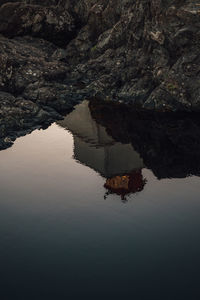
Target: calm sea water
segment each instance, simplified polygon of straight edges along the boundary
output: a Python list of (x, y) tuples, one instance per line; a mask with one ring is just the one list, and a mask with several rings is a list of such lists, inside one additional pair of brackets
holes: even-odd
[(158, 180), (151, 170), (146, 168), (143, 160), (131, 144), (121, 143), (113, 139), (102, 125), (97, 124), (90, 114), (87, 103), (85, 102), (58, 124), (54, 124), (45, 130), (37, 130), (29, 135), (17, 139), (12, 148), (0, 152), (0, 192), (0, 264), (1, 282), (0, 295), (2, 300), (27, 299), (43, 300), (50, 299), (163, 299), (176, 300), (183, 299), (194, 300), (199, 299), (200, 225), (200, 203), (199, 194), (200, 178), (195, 176), (178, 179), (166, 179)]

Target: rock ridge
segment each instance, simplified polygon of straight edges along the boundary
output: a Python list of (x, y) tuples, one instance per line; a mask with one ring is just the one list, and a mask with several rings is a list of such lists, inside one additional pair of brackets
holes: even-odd
[(72, 109), (75, 104), (86, 98), (128, 103), (136, 109), (157, 112), (200, 112), (200, 2), (196, 0), (76, 0), (43, 0), (12, 1), (0, 0), (0, 7), (0, 138), (5, 139), (9, 132), (28, 129), (32, 125), (45, 125), (55, 119), (61, 117), (62, 112)]

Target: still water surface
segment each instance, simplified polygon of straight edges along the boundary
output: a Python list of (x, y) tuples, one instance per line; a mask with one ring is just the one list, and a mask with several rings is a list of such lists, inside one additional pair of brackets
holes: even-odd
[(31, 134), (17, 139), (13, 147), (0, 152), (0, 188), (1, 192), (0, 205), (0, 262), (1, 284), (0, 295), (2, 300), (13, 299), (108, 299), (167, 299), (171, 300), (188, 299), (194, 300), (199, 299), (200, 207), (199, 191), (200, 177), (194, 176), (177, 179), (164, 179), (158, 180), (151, 170), (146, 168), (143, 160), (131, 144), (121, 143), (109, 135), (104, 127), (98, 124), (91, 116), (87, 102), (85, 102), (63, 120), (45, 130), (36, 130)]

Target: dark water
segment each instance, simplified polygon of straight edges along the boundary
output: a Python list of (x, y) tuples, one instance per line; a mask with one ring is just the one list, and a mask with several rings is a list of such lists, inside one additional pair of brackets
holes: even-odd
[(127, 117), (127, 113), (121, 110), (124, 122), (113, 115), (114, 124), (106, 115), (109, 108), (87, 107), (89, 103), (85, 102), (63, 120), (43, 131), (35, 131), (30, 135), (17, 139), (13, 147), (0, 152), (0, 188), (1, 192), (0, 209), (0, 264), (1, 282), (0, 295), (2, 300), (27, 299), (43, 300), (50, 299), (167, 299), (172, 300), (187, 299), (194, 300), (199, 299), (200, 247), (200, 209), (199, 188), (200, 184), (199, 169), (198, 135), (197, 124), (187, 121), (187, 128), (197, 128), (187, 132), (181, 119), (175, 126), (172, 121), (169, 127), (165, 127), (165, 120), (144, 120)]

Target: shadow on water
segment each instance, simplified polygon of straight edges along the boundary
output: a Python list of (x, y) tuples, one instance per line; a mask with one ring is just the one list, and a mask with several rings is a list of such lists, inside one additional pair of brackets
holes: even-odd
[(142, 191), (147, 182), (141, 173), (144, 167), (151, 169), (158, 179), (167, 178), (183, 178), (192, 175), (200, 175), (200, 123), (198, 115), (184, 114), (153, 113), (137, 112), (132, 108), (123, 104), (97, 101), (85, 101), (77, 106), (73, 112), (66, 116), (64, 120), (58, 122), (59, 125), (71, 131), (74, 137), (74, 159), (82, 164), (91, 168), (105, 178), (105, 182), (104, 186), (107, 191), (104, 198), (113, 193), (120, 195), (122, 200), (126, 202), (126, 196), (132, 193), (136, 193)]
[[(25, 299), (32, 300), (89, 299), (184, 300), (199, 300), (200, 238), (199, 240), (200, 214), (199, 187), (200, 177), (192, 176), (185, 179), (157, 180), (152, 172), (159, 178), (184, 178), (191, 175), (199, 175), (200, 165), (199, 153), (200, 147), (200, 122), (197, 115), (181, 114), (150, 114), (134, 111), (131, 107), (107, 102), (84, 101), (63, 119), (45, 130), (37, 130), (28, 136), (18, 139), (13, 147), (1, 152), (0, 159), (1, 170), (0, 175), (1, 200), (0, 205), (1, 300)], [(103, 196), (109, 197), (109, 201), (102, 201)], [(124, 201), (130, 200), (124, 206), (119, 197)]]

